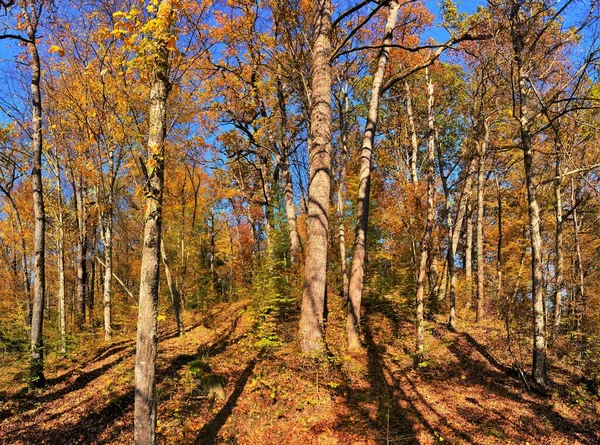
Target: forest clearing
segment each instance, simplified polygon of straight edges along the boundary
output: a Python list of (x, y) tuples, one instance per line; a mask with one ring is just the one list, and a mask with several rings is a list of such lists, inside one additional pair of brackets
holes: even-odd
[(0, 443), (13, 444), (474, 444), (600, 444), (600, 0), (470, 0), (464, 3), (411, 0), (0, 0), (0, 363)]

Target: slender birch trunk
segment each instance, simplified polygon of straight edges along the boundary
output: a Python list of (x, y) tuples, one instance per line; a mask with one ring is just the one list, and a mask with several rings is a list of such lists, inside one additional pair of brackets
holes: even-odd
[(112, 219), (113, 215), (113, 201), (111, 192), (105, 209), (101, 218), (101, 238), (103, 243), (104, 253), (103, 297), (103, 313), (105, 341), (110, 341), (112, 337), (112, 288), (113, 266), (113, 235), (112, 233), (113, 223)]
[(299, 326), (299, 341), (302, 352), (307, 353), (322, 349), (324, 345), (323, 341), (324, 329), (323, 321), (327, 276), (328, 224), (331, 178), (331, 69), (330, 65), (332, 24), (331, 19), (332, 9), (331, 0), (316, 0), (315, 4), (315, 38), (312, 50), (312, 92), (311, 96), (312, 106), (311, 112), (309, 156), (309, 193), (304, 288)]
[(162, 222), (162, 203), (164, 183), (164, 163), (165, 149), (164, 145), (167, 128), (166, 108), (170, 85), (168, 74), (169, 59), (168, 42), (172, 35), (171, 27), (174, 19), (173, 5), (171, 0), (161, 0), (158, 6), (157, 17), (161, 19), (158, 23), (156, 32), (158, 36), (153, 61), (153, 76), (150, 93), (150, 104), (148, 114), (148, 133), (145, 194), (146, 205), (140, 279), (139, 308), (136, 349), (135, 372), (134, 439), (137, 445), (154, 445), (156, 441), (156, 414), (155, 377), (158, 340), (157, 323), (159, 291), (159, 273), (161, 257), (160, 253)]
[(378, 57), (377, 69), (374, 75), (367, 120), (363, 138), (360, 160), (359, 185), (357, 207), (357, 225), (355, 231), (355, 237), (353, 257), (350, 277), (347, 316), (347, 330), (348, 350), (360, 348), (360, 317), (367, 235), (370, 193), (371, 169), (371, 164), (379, 107), (382, 83), (389, 57), (389, 46), (392, 42), (394, 29), (396, 25), (400, 5), (397, 1), (392, 0), (389, 5), (389, 14), (386, 22), (382, 47)]
[(467, 204), (466, 217), (466, 230), (465, 257), (465, 278), (467, 286), (469, 293), (472, 289), (472, 269), (473, 261), (472, 257), (473, 249), (473, 216), (472, 211), (471, 200), (469, 200)]

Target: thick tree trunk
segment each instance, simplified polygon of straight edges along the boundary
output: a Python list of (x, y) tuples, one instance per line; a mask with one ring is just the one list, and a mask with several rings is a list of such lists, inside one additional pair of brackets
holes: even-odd
[(156, 441), (156, 409), (155, 386), (156, 357), (158, 344), (157, 317), (158, 313), (160, 254), (162, 219), (162, 203), (164, 183), (164, 161), (165, 149), (164, 145), (167, 127), (166, 116), (166, 107), (170, 86), (168, 75), (169, 56), (166, 36), (170, 35), (173, 18), (172, 4), (171, 0), (163, 0), (159, 3), (157, 16), (161, 18), (159, 29), (160, 38), (156, 43), (153, 66), (153, 77), (150, 93), (150, 104), (148, 114), (148, 159), (146, 163), (147, 180), (145, 185), (146, 207), (140, 278), (139, 309), (136, 349), (135, 374), (134, 440), (137, 445), (154, 445)]
[[(43, 136), (42, 131), (42, 101), (40, 89), (41, 66), (36, 41), (37, 18), (30, 15), (28, 19), (29, 23), (27, 33), (30, 43), (28, 43), (31, 60), (32, 77), (31, 81), (32, 105), (32, 155), (33, 160), (32, 171), (33, 206), (35, 219), (34, 228), (34, 291), (31, 330), (31, 358), (30, 381), (33, 386), (40, 387), (45, 386), (44, 368), (43, 323), (45, 296), (45, 225), (46, 219), (43, 194), (42, 167)], [(31, 14), (35, 14), (32, 10)]]
[(371, 164), (379, 107), (381, 88), (385, 71), (389, 58), (389, 45), (391, 44), (400, 6), (397, 1), (392, 0), (389, 5), (389, 14), (386, 22), (382, 47), (378, 57), (377, 68), (374, 74), (367, 120), (363, 138), (360, 161), (359, 184), (357, 206), (357, 225), (355, 231), (355, 237), (353, 257), (350, 277), (347, 316), (347, 333), (348, 349), (360, 348), (360, 317), (367, 235), (370, 193)]
[(305, 353), (322, 349), (324, 345), (323, 340), (324, 329), (323, 322), (327, 276), (328, 220), (331, 180), (331, 69), (329, 61), (331, 53), (331, 17), (332, 11), (331, 0), (316, 0), (315, 5), (315, 38), (312, 50), (312, 104), (310, 129), (311, 133), (309, 149), (309, 193), (304, 288), (299, 326), (299, 341), (301, 349)]
[(170, 294), (172, 298), (175, 317), (178, 331), (178, 335), (182, 336), (184, 333), (184, 328), (182, 316), (180, 295), (174, 283), (169, 265), (168, 259), (164, 245), (164, 241), (165, 240), (161, 239), (161, 255), (163, 264), (165, 269), (165, 273)]
[(427, 170), (427, 207), (425, 231), (421, 243), (421, 249), (417, 283), (416, 302), (416, 360), (420, 360), (424, 349), (424, 284), (427, 267), (427, 260), (431, 246), (433, 227), (435, 214), (434, 195), (435, 179), (434, 175), (435, 163), (435, 141), (434, 112), (433, 108), (434, 104), (434, 87), (429, 76), (428, 68), (426, 68), (427, 93), (428, 103), (428, 138), (427, 159), (428, 163)]

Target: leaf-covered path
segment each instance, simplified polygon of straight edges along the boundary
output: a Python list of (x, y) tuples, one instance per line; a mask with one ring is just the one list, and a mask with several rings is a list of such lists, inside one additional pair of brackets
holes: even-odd
[[(367, 303), (364, 335), (365, 351), (351, 357), (342, 352), (343, 316), (334, 310), (330, 316), (328, 333), (329, 355), (316, 359), (300, 358), (293, 340), (297, 321), (293, 316), (278, 325), (278, 335), (283, 345), (270, 349), (260, 348), (251, 332), (254, 320), (246, 302), (220, 305), (190, 327), (183, 339), (172, 334), (162, 337), (159, 352), (159, 396), (158, 429), (161, 443), (320, 444), (378, 443), (517, 443), (592, 444), (600, 442), (600, 435), (594, 421), (598, 415), (597, 398), (567, 404), (575, 376), (559, 369), (552, 369), (556, 391), (562, 391), (561, 397), (543, 398), (527, 391), (522, 381), (509, 370), (488, 346), (476, 340), (469, 329), (476, 329), (463, 321), (460, 332), (452, 333), (432, 322), (427, 344), (428, 360), (414, 370), (410, 355), (412, 327), (390, 301), (381, 299)], [(132, 340), (123, 340), (94, 351), (77, 366), (50, 377), (47, 390), (36, 395), (6, 391), (0, 410), (0, 443), (21, 444), (85, 444), (132, 443), (133, 375), (134, 344)], [(209, 361), (213, 372), (226, 379), (226, 400), (213, 403), (193, 395), (189, 363), (199, 358)], [(496, 334), (488, 331), (490, 340)]]

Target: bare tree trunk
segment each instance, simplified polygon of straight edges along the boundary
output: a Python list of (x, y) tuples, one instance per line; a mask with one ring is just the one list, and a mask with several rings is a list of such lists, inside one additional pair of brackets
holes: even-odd
[(434, 175), (435, 161), (435, 141), (434, 112), (433, 108), (434, 104), (434, 87), (429, 76), (429, 71), (427, 67), (425, 71), (427, 86), (428, 108), (428, 140), (427, 159), (428, 163), (427, 172), (427, 208), (425, 232), (421, 244), (421, 251), (417, 283), (416, 302), (416, 360), (420, 360), (423, 353), (424, 345), (424, 283), (426, 274), (428, 254), (431, 248), (431, 241), (435, 214), (434, 195), (435, 179)]
[(87, 228), (86, 219), (87, 221), (83, 189), (83, 180), (80, 175), (78, 185), (73, 179), (73, 187), (75, 199), (77, 219), (77, 302), (78, 306), (77, 323), (77, 327), (81, 332), (84, 328), (86, 317), (87, 273), (86, 266)]
[(312, 50), (312, 88), (311, 133), (309, 149), (309, 193), (304, 288), (299, 326), (299, 340), (301, 349), (305, 353), (322, 349), (324, 329), (323, 320), (327, 275), (327, 239), (331, 176), (331, 69), (329, 61), (331, 53), (331, 17), (332, 11), (331, 0), (317, 0), (315, 4), (315, 38)]
[(502, 261), (503, 233), (503, 208), (501, 190), (497, 172), (494, 173), (497, 190), (497, 227), (498, 231), (497, 250), (496, 272), (497, 276), (496, 291), (496, 297), (498, 301), (501, 294), (503, 284)]
[(581, 320), (583, 316), (585, 297), (585, 279), (583, 265), (580, 236), (581, 224), (577, 210), (577, 207), (575, 193), (575, 183), (573, 178), (571, 178), (571, 192), (573, 209), (572, 214), (573, 220), (575, 247), (575, 269), (577, 273), (577, 287), (576, 298), (574, 298), (574, 310), (573, 308), (575, 332), (579, 332), (581, 325)]
[(392, 0), (389, 5), (389, 13), (385, 27), (384, 36), (375, 74), (374, 74), (367, 120), (363, 138), (360, 160), (359, 185), (357, 207), (357, 225), (355, 231), (355, 240), (349, 287), (347, 319), (347, 330), (348, 350), (360, 348), (360, 316), (367, 234), (370, 193), (371, 169), (371, 162), (378, 115), (381, 90), (382, 83), (389, 57), (389, 45), (391, 44), (400, 6), (397, 1)]
[(112, 231), (113, 223), (112, 219), (113, 209), (113, 202), (112, 197), (110, 195), (106, 208), (101, 216), (101, 235), (104, 251), (104, 264), (103, 287), (103, 313), (104, 325), (105, 341), (110, 341), (112, 336), (112, 292), (113, 260), (112, 256), (113, 250), (113, 240)]
[(178, 330), (178, 335), (182, 336), (184, 333), (184, 328), (181, 309), (181, 304), (180, 295), (173, 281), (171, 271), (169, 265), (168, 258), (164, 246), (164, 241), (165, 240), (161, 239), (161, 251), (162, 261), (165, 269), (165, 273), (170, 294), (172, 298), (174, 311)]
[(31, 10), (25, 13), (27, 17), (27, 36), (30, 41), (28, 45), (31, 61), (32, 76), (30, 85), (32, 96), (32, 156), (33, 160), (32, 171), (33, 206), (35, 219), (34, 228), (34, 291), (31, 330), (31, 357), (30, 380), (32, 386), (39, 387), (45, 386), (44, 367), (43, 322), (45, 298), (45, 225), (46, 219), (43, 194), (42, 169), (43, 136), (42, 131), (42, 100), (40, 90), (41, 66), (36, 42), (37, 36), (37, 26), (41, 9), (40, 5), (33, 4)]
[(484, 123), (485, 131), (484, 141), (478, 143), (478, 163), (477, 186), (477, 221), (476, 234), (477, 256), (477, 295), (476, 322), (482, 321), (484, 314), (484, 247), (483, 230), (484, 208), (485, 164), (485, 154), (486, 154), (489, 132), (487, 123)]
[(467, 201), (466, 219), (466, 232), (465, 255), (465, 276), (467, 287), (469, 290), (469, 295), (472, 288), (472, 268), (473, 262), (472, 258), (473, 248), (473, 216), (472, 211), (471, 200)]
[(290, 259), (293, 267), (297, 267), (300, 261), (302, 248), (301, 242), (298, 231), (294, 199), (292, 175), (291, 174), (289, 166), (289, 159), (286, 155), (282, 162), (282, 173), (285, 185), (285, 190), (284, 190), (286, 214), (290, 239)]
[(341, 165), (338, 177), (338, 181), (336, 193), (336, 207), (338, 219), (338, 236), (342, 282), (342, 290), (341, 294), (343, 301), (347, 301), (349, 290), (349, 277), (347, 261), (345, 229), (344, 219), (345, 213), (344, 208), (347, 173), (346, 170), (348, 147), (348, 124), (346, 116), (349, 110), (349, 99), (345, 87), (343, 90), (344, 97), (339, 103), (340, 134), (341, 146), (341, 155), (339, 161)]
[(554, 316), (552, 330), (552, 339), (555, 340), (558, 336), (560, 328), (562, 308), (563, 283), (564, 267), (563, 236), (563, 216), (562, 203), (561, 176), (562, 172), (561, 163), (561, 155), (557, 147), (556, 164), (556, 178), (554, 182), (554, 190), (556, 202), (556, 207), (555, 211), (556, 223), (555, 246), (556, 254), (555, 286), (554, 305)]
[(166, 107), (170, 86), (168, 75), (169, 53), (167, 46), (167, 36), (171, 35), (171, 28), (174, 17), (171, 0), (161, 0), (158, 6), (157, 16), (162, 19), (157, 31), (162, 37), (156, 41), (153, 65), (153, 77), (150, 93), (150, 104), (148, 114), (148, 159), (146, 163), (147, 178), (145, 187), (146, 205), (144, 236), (142, 251), (135, 370), (134, 440), (137, 445), (154, 445), (156, 441), (156, 415), (155, 378), (158, 338), (157, 325), (159, 286), (160, 252), (162, 220), (162, 203), (164, 183), (164, 160), (165, 150), (164, 143), (167, 129), (166, 114)]
[(405, 80), (404, 83), (406, 94), (406, 104), (407, 114), (409, 121), (409, 125), (411, 133), (411, 145), (410, 168), (410, 175), (412, 184), (417, 184), (418, 180), (417, 165), (418, 145), (416, 129), (414, 119), (414, 114), (412, 106), (412, 96), (410, 86), (407, 80)]

